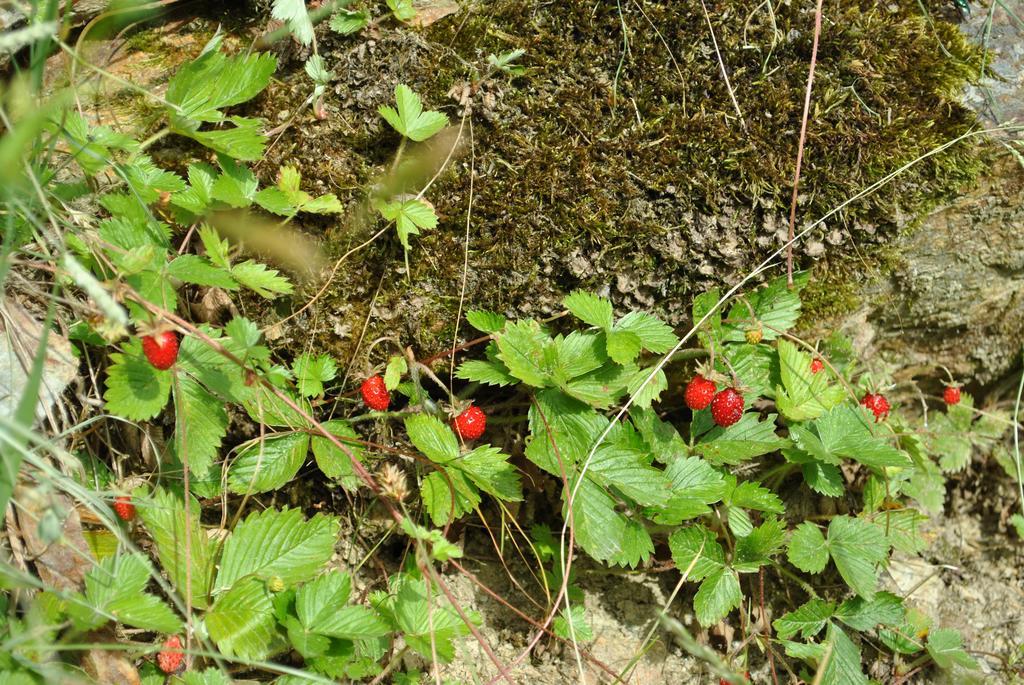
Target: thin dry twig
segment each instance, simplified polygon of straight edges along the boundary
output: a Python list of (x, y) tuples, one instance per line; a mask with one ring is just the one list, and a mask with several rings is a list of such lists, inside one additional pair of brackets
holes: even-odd
[(822, 10), (823, 0), (817, 0), (815, 15), (815, 25), (807, 85), (806, 89), (793, 186), (790, 215), (786, 257), (787, 267), (787, 284), (791, 289), (793, 285), (793, 245), (795, 238), (796, 209), (800, 176), (807, 129), (818, 47), (822, 24)]

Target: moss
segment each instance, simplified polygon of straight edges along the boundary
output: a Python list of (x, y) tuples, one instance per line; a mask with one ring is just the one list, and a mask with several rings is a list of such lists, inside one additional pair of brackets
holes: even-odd
[[(341, 64), (339, 143), (324, 142), (325, 132), (290, 131), (293, 141), (274, 150), (273, 162), (298, 159), (306, 174), (355, 197), (392, 154), (398, 140), (380, 126), (374, 111), (399, 80), (413, 86), (431, 107), (442, 107), (458, 118), (448, 91), (485, 68), (485, 55), (523, 47), (528, 75), (511, 80), (501, 74), (479, 88), (473, 123), (475, 179), (466, 298), (471, 305), (521, 314), (545, 314), (570, 288), (582, 286), (609, 292), (621, 307), (650, 306), (682, 325), (692, 295), (708, 287), (733, 282), (778, 247), (787, 219), (813, 25), (811, 6), (782, 5), (772, 18), (762, 3), (726, 1), (708, 7), (745, 126), (740, 124), (723, 81), (700, 7), (685, 3), (644, 4), (645, 17), (634, 5), (606, 3), (525, 3), (519, 0), (472, 4), (464, 15), (437, 23), (421, 35), (384, 28), (362, 62)], [(818, 61), (801, 188), (799, 223), (810, 222), (896, 169), (973, 128), (974, 116), (956, 102), (963, 84), (977, 75), (982, 55), (949, 23), (924, 17), (916, 0), (884, 4), (864, 0), (827, 8)], [(337, 287), (323, 301), (324, 309), (359, 331), (378, 281), (385, 275), (375, 309), (389, 318), (371, 320), (367, 340), (394, 328), (429, 352), (449, 346), (461, 285), (469, 166), (465, 157), (428, 194), (443, 219), (437, 229), (415, 239), (410, 287), (392, 272), (402, 258), (391, 237), (375, 242), (341, 268)], [(814, 263), (819, 280), (810, 292), (809, 310), (817, 316), (855, 307), (855, 283), (869, 270), (888, 263), (885, 247), (918, 217), (974, 181), (983, 165), (976, 145), (966, 143), (927, 158), (872, 195), (849, 205), (812, 238), (828, 247)], [(340, 254), (369, 233), (346, 226), (331, 234), (330, 251)], [(353, 41), (332, 36), (322, 41), (329, 58), (351, 60)], [(280, 90), (281, 109), (298, 97), (295, 86)], [(813, 263), (801, 250), (796, 257), (803, 268)]]

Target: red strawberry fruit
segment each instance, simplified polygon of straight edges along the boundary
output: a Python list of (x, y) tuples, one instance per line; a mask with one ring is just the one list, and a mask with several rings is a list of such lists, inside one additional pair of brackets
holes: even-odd
[(136, 509), (129, 496), (119, 496), (115, 499), (113, 507), (118, 517), (127, 522), (131, 521), (135, 518)]
[(955, 386), (947, 386), (944, 390), (943, 397), (945, 404), (948, 406), (957, 405), (961, 400), (961, 391), (959, 387)]
[(142, 336), (142, 348), (147, 359), (156, 369), (165, 370), (173, 366), (178, 356), (179, 344), (177, 336), (173, 331), (166, 331), (153, 335)]
[(384, 379), (379, 375), (375, 375), (366, 379), (361, 385), (360, 390), (365, 404), (371, 409), (377, 411), (385, 411), (388, 407), (390, 403), (390, 395), (385, 385)]
[(744, 408), (744, 403), (742, 395), (735, 388), (726, 388), (715, 395), (711, 403), (711, 411), (712, 417), (715, 423), (720, 426), (727, 427), (733, 425), (741, 418)]
[(157, 654), (157, 663), (159, 667), (164, 673), (169, 674), (176, 673), (182, 666), (184, 659), (184, 655), (180, 650), (182, 645), (179, 636), (172, 636), (163, 643), (163, 649)]
[(886, 398), (881, 394), (868, 392), (863, 397), (860, 403), (867, 408), (874, 414), (876, 422), (880, 421), (887, 417), (890, 409), (890, 405)]
[(824, 369), (824, 364), (822, 360), (818, 358), (814, 358), (810, 364), (810, 371), (814, 374), (818, 373)]
[(690, 409), (695, 411), (702, 410), (710, 404), (717, 390), (716, 384), (703, 376), (697, 375), (687, 384), (684, 395), (684, 399), (686, 404)]
[(453, 429), (459, 436), (465, 440), (475, 440), (482, 436), (486, 427), (486, 414), (479, 408), (475, 406), (471, 406), (452, 420), (451, 424)]

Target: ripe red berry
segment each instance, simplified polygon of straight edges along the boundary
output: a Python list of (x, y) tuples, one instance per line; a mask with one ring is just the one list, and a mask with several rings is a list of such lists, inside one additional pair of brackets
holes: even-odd
[(454, 431), (465, 440), (475, 440), (482, 436), (486, 427), (486, 414), (479, 408), (475, 406), (471, 406), (464, 411), (452, 420), (451, 424)]
[(818, 373), (824, 369), (824, 364), (822, 360), (818, 358), (813, 358), (810, 364), (810, 371), (814, 374)]
[(735, 388), (726, 388), (715, 395), (711, 403), (711, 411), (712, 417), (715, 423), (720, 426), (727, 427), (733, 425), (741, 418), (744, 408), (744, 403), (742, 395)]
[(182, 645), (180, 638), (176, 636), (172, 636), (163, 643), (163, 649), (157, 654), (157, 662), (159, 667), (164, 673), (169, 674), (176, 673), (182, 666), (184, 659), (184, 655), (180, 650)]
[(360, 390), (365, 404), (371, 409), (377, 411), (383, 411), (387, 409), (390, 403), (390, 395), (385, 385), (384, 379), (379, 375), (375, 375), (366, 379), (361, 385)]
[(959, 403), (961, 399), (961, 391), (959, 387), (953, 386), (948, 386), (944, 389), (943, 398), (945, 403), (949, 406), (955, 405)]
[(869, 392), (865, 394), (860, 403), (867, 408), (874, 414), (876, 422), (880, 421), (887, 417), (890, 409), (890, 405), (886, 398), (881, 394)]
[(716, 384), (712, 381), (700, 375), (696, 376), (687, 384), (684, 395), (684, 399), (687, 406), (692, 410), (697, 411), (706, 408), (711, 402), (717, 390)]
[(133, 520), (135, 516), (136, 509), (129, 496), (119, 496), (115, 499), (113, 507), (118, 517), (127, 522)]
[(175, 362), (178, 356), (179, 344), (177, 336), (173, 331), (165, 331), (154, 336), (143, 336), (141, 340), (144, 353), (148, 361), (156, 368), (162, 370), (169, 369)]

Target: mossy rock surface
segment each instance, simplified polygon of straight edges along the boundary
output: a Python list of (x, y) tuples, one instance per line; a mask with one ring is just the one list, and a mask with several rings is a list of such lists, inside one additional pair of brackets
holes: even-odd
[[(577, 286), (609, 294), (619, 307), (647, 307), (684, 326), (692, 296), (712, 285), (732, 284), (781, 245), (787, 228), (793, 172), (812, 41), (813, 3), (783, 5), (773, 15), (758, 2), (719, 2), (707, 6), (742, 121), (734, 109), (700, 4), (536, 3), (500, 0), (472, 5), (424, 30), (406, 28), (389, 19), (362, 36), (321, 35), (319, 49), (337, 76), (322, 123), (306, 111), (272, 148), (258, 170), (268, 178), (285, 162), (302, 168), (311, 192), (329, 190), (356, 201), (393, 157), (400, 141), (376, 113), (402, 81), (460, 125), (458, 94), (486, 69), (486, 55), (523, 47), (526, 76), (497, 75), (477, 86), (463, 130), (467, 145), (426, 194), (442, 219), (437, 229), (414, 238), (409, 277), (402, 273), (402, 252), (391, 230), (344, 260), (327, 292), (292, 325), (283, 326), (281, 344), (313, 345), (349, 358), (368, 318), (365, 341), (393, 333), (425, 355), (451, 345), (464, 275), (466, 304), (516, 315), (543, 315), (558, 309), (562, 295)], [(964, 84), (976, 75), (983, 56), (949, 23), (909, 0), (881, 5), (865, 1), (826, 7), (800, 188), (799, 229), (885, 176), (972, 128), (975, 116), (957, 102)], [(887, 247), (924, 213), (970, 186), (984, 165), (975, 142), (964, 142), (922, 161), (870, 196), (850, 204), (796, 247), (798, 266), (814, 268), (817, 286), (809, 293), (813, 317), (856, 308), (856, 286), (896, 258)], [(300, 59), (286, 61), (259, 108), (271, 122), (288, 117), (310, 90)], [(383, 227), (344, 222), (304, 225), (324, 235), (324, 249), (336, 259)], [(470, 169), (475, 171), (469, 229)], [(271, 323), (282, 312), (265, 312), (264, 323)], [(296, 296), (296, 308), (313, 293)]]

